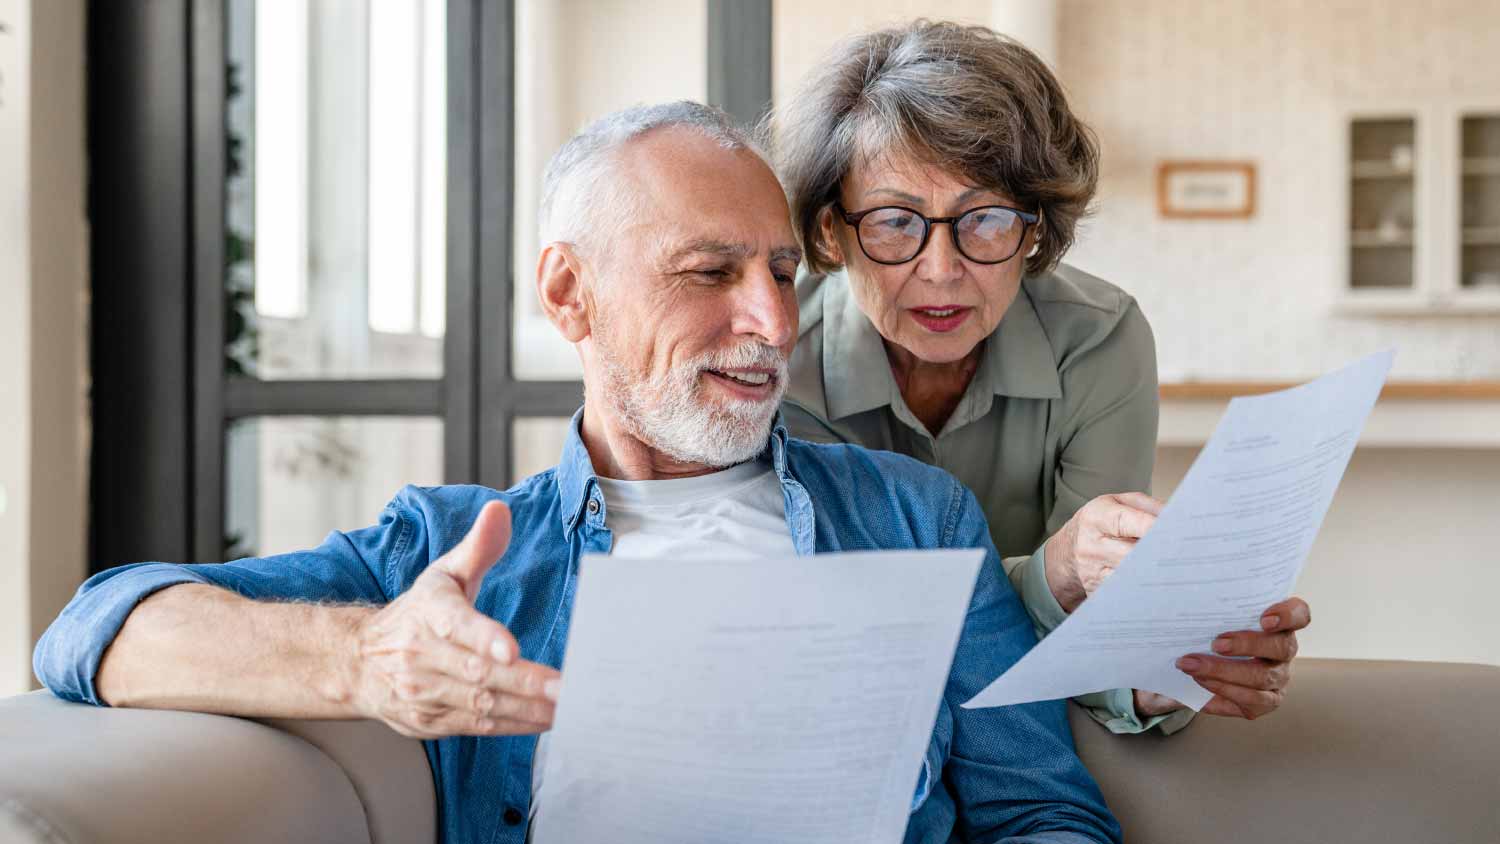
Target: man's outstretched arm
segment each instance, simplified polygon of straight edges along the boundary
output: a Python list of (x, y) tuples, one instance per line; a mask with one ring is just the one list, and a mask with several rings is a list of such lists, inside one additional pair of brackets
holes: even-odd
[(509, 515), (503, 504), (492, 502), (481, 511), (466, 539), (427, 567), (404, 594), (384, 606), (380, 569), (366, 561), (411, 546), (411, 519), (397, 513), (374, 529), (332, 536), (315, 552), (211, 566), (144, 565), (118, 568), (90, 579), (39, 643), (34, 661), (39, 678), (60, 697), (111, 705), (185, 709), (249, 716), (379, 718), (406, 735), (429, 739), (452, 734), (507, 734), (537, 732), (551, 724), (555, 670), (519, 659), (516, 641), (502, 625), (472, 609), (481, 578), (503, 552), (509, 540)]
[(247, 716), (324, 718), (335, 719), (359, 717), (354, 705), (355, 665), (353, 660), (355, 631), (374, 610), (365, 607), (255, 601), (215, 585), (188, 583), (161, 589), (136, 606), (102, 656), (94, 683), (100, 702), (110, 706), (185, 710)]

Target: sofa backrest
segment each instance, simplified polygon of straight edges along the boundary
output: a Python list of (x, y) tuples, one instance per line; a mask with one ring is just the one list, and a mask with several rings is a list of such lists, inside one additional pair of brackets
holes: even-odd
[(1158, 844), (1341, 844), (1345, 842), (1443, 842), (1449, 844), (1500, 842), (1500, 724), (1492, 710), (1500, 695), (1500, 667), (1441, 663), (1298, 659), (1286, 703), (1278, 711), (1256, 722), (1201, 716), (1176, 735), (1112, 736), (1074, 705), (1069, 707), (1078, 751), (1098, 782), (1130, 841)]
[[(1495, 844), (1500, 838), (1500, 729), (1490, 709), (1500, 697), (1500, 668), (1490, 666), (1299, 659), (1291, 693), (1282, 709), (1257, 723), (1202, 716), (1177, 735), (1113, 736), (1070, 705), (1076, 744), (1131, 841), (1153, 844), (1301, 844), (1382, 841)], [(95, 708), (61, 702), (46, 691), (0, 700), (0, 841), (34, 844), (319, 841), (427, 844), (436, 840), (435, 798), (423, 746), (375, 722), (257, 721), (181, 712)]]

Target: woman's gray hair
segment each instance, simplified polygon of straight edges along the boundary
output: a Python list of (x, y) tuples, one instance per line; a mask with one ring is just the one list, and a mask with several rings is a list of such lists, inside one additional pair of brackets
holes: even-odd
[(582, 250), (606, 247), (637, 204), (624, 188), (623, 180), (611, 173), (618, 160), (617, 151), (632, 140), (658, 129), (686, 127), (699, 132), (726, 150), (747, 150), (764, 160), (768, 159), (758, 141), (721, 109), (685, 100), (652, 105), (640, 105), (613, 112), (592, 122), (567, 141), (550, 159), (543, 176), (539, 214), (539, 233), (542, 246), (556, 241), (570, 242)]
[(1026, 209), (1041, 213), (1039, 248), (1026, 259), (1026, 270), (1034, 274), (1053, 268), (1074, 241), (1076, 223), (1085, 213), (1097, 187), (1099, 151), (1092, 131), (1071, 112), (1059, 82), (1039, 57), (1015, 40), (984, 27), (922, 20), (846, 39), (769, 118), (777, 170), (786, 189), (796, 231), (812, 272), (827, 272), (838, 268), (821, 244), (820, 215), (840, 197), (841, 183), (857, 160), (867, 162), (894, 151), (946, 168), (974, 185), (1004, 192)]

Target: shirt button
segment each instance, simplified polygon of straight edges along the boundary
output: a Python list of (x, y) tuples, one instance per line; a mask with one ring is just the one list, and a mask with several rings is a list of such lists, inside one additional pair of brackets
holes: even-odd
[(600, 509), (600, 503), (595, 499), (590, 499), (587, 505), (587, 512), (591, 515), (597, 515)]
[(522, 823), (524, 819), (523, 813), (514, 807), (507, 807), (503, 814), (503, 820), (506, 825), (511, 826), (516, 826)]

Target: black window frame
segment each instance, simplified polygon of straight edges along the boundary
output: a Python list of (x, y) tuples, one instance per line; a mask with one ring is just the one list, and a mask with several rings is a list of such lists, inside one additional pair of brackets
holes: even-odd
[[(93, 440), (90, 492), (90, 571), (142, 559), (216, 561), (225, 555), (225, 434), (236, 420), (269, 416), (429, 416), (443, 419), (444, 481), (507, 488), (512, 482), (512, 434), (516, 418), (570, 416), (583, 400), (580, 380), (518, 380), (514, 374), (512, 253), (515, 101), (515, 0), (448, 0), (447, 297), (443, 376), (435, 379), (265, 380), (224, 373), (224, 309), (227, 53), (224, 0), (91, 0), (88, 9), (88, 89), (92, 306), (91, 352)], [(771, 100), (771, 0), (707, 0), (708, 99), (747, 123), (759, 119)]]

